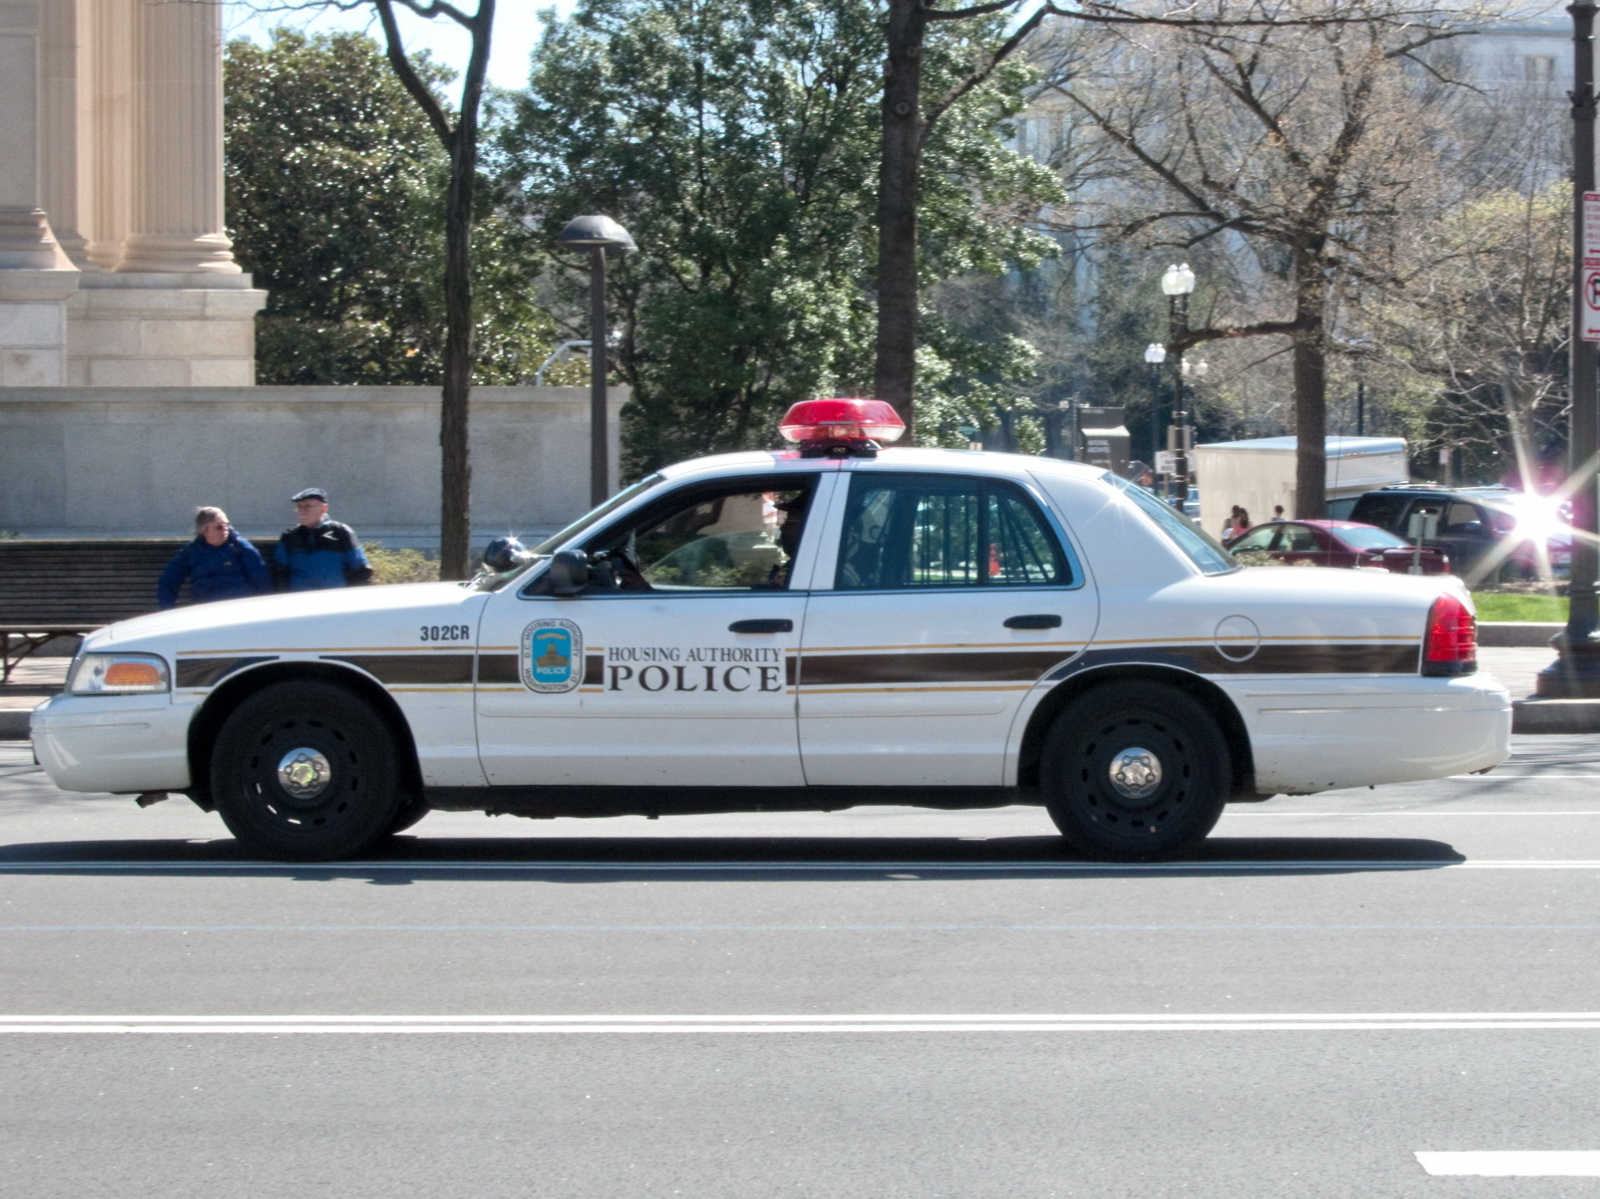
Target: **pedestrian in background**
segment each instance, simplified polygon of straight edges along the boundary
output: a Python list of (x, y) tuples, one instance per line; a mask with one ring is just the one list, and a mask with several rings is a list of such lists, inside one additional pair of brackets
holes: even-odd
[(348, 525), (328, 519), (328, 495), (322, 488), (307, 488), (291, 497), (297, 513), (297, 523), (280, 536), (274, 556), (278, 590), (303, 591), (338, 588), (369, 583), (373, 572), (355, 533)]
[(1284, 509), (1282, 505), (1275, 505), (1273, 511), (1272, 522), (1281, 522), (1285, 520)]
[(162, 573), (157, 588), (158, 607), (164, 611), (176, 607), (181, 586), (188, 580), (194, 604), (205, 603), (269, 593), (272, 589), (270, 575), (261, 554), (232, 527), (225, 512), (216, 507), (203, 506), (196, 509), (194, 518), (195, 538), (178, 552)]
[(1250, 527), (1250, 521), (1247, 511), (1239, 505), (1234, 505), (1222, 531), (1222, 544), (1227, 545)]

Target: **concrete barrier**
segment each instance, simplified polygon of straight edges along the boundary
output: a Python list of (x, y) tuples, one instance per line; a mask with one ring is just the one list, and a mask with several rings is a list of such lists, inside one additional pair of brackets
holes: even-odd
[[(188, 535), (196, 505), (218, 505), (248, 534), (277, 533), (294, 521), (289, 495), (307, 486), (329, 489), (332, 516), (353, 526), (362, 538), (400, 546), (437, 545), (440, 500), (439, 389), (411, 387), (259, 387), (162, 388), (76, 387), (0, 388), (0, 531), (26, 536), (143, 537)], [(471, 396), (472, 513), (475, 542), (510, 533), (529, 535), (551, 533), (588, 509), (589, 392), (583, 387), (479, 387)], [(611, 459), (617, 461), (617, 414), (629, 393), (618, 387), (609, 394)]]

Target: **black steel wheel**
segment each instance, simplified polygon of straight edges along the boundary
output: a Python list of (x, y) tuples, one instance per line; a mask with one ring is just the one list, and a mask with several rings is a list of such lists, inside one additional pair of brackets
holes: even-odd
[(1195, 699), (1174, 688), (1142, 681), (1107, 683), (1084, 694), (1060, 713), (1046, 741), (1041, 777), (1047, 810), (1062, 835), (1078, 850), (1096, 859), (1143, 860), (1176, 856), (1196, 847), (1216, 825), (1230, 792), (1230, 761), (1226, 743), (1215, 722)]
[(214, 748), (211, 771), (212, 793), (218, 812), (233, 835), (252, 852), (280, 860), (332, 860), (356, 855), (393, 830), (403, 809), (403, 772), (395, 739), (385, 722), (367, 703), (340, 687), (328, 683), (309, 681), (276, 683), (246, 699), (224, 724)]

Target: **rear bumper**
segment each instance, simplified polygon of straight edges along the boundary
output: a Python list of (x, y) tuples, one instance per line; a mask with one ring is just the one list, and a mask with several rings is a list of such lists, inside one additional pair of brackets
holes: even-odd
[(1509, 757), (1512, 711), (1510, 693), (1491, 676), (1481, 674), (1457, 678), (1404, 678), (1381, 676), (1328, 679), (1230, 679), (1225, 683), (1249, 729), (1254, 756), (1256, 787), (1262, 793), (1308, 794), (1327, 790), (1430, 779), (1491, 769)]

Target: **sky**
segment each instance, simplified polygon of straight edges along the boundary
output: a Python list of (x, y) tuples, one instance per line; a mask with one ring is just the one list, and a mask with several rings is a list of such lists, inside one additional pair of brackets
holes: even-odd
[[(304, 5), (295, 0), (224, 0), (223, 33), (227, 40), (243, 38), (262, 44), (269, 42), (269, 31), (281, 24), (315, 33), (351, 29), (367, 31), (381, 46), (384, 37), (372, 4), (360, 4), (350, 12)], [(498, 0), (488, 73), (489, 83), (503, 88), (519, 89), (527, 85), (529, 56), (542, 28), (536, 14), (553, 7), (560, 16), (571, 12), (572, 0)], [(470, 46), (465, 30), (449, 19), (421, 20), (396, 5), (400, 25), (409, 49), (430, 48), (435, 59), (460, 70), (464, 68)], [(472, 0), (460, 0), (462, 7), (471, 12), (475, 7)]]

